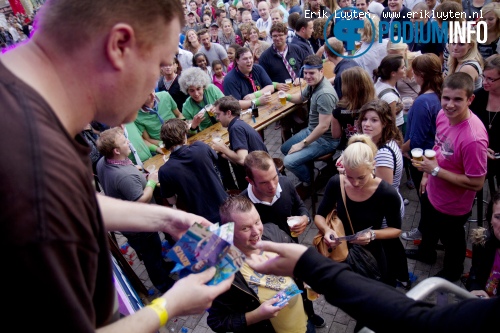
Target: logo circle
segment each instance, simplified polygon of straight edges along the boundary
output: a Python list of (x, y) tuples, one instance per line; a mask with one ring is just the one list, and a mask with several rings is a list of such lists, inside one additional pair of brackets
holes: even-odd
[[(324, 27), (323, 31), (323, 35), (325, 42), (326, 47), (328, 47), (331, 52), (340, 57), (350, 59), (358, 58), (368, 52), (373, 45), (375, 41), (375, 34), (373, 34), (370, 44), (364, 51), (358, 54), (351, 55), (347, 55), (341, 54), (336, 51), (331, 47), (327, 41), (328, 39), (327, 29), (329, 24), (331, 20), (333, 25), (337, 24), (336, 19), (348, 21), (344, 24), (356, 25), (353, 21), (353, 17), (356, 14), (352, 14), (352, 10), (353, 11), (358, 13), (357, 18), (354, 19), (358, 20), (362, 16), (368, 19), (372, 27), (372, 31), (375, 31), (375, 25), (373, 21), (370, 17), (370, 13), (362, 11), (354, 7), (344, 7), (334, 12), (327, 20)], [(341, 36), (334, 36), (342, 42), (346, 42), (347, 40), (339, 38)], [(351, 29), (357, 29), (355, 26)], [(355, 41), (361, 42), (361, 39)], [(358, 14), (362, 13), (361, 15)]]

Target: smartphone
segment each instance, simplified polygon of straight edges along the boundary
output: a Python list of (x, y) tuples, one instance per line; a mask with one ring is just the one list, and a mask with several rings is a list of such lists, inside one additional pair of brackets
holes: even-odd
[(500, 159), (500, 153), (495, 153), (494, 155), (495, 159)]

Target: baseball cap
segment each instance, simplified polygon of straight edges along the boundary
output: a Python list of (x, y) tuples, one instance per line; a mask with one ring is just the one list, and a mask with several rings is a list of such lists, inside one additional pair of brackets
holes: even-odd
[(189, 15), (195, 15), (195, 12), (191, 11), (190, 11), (186, 14)]
[(215, 27), (219, 28), (218, 24), (215, 22), (211, 24), (210, 27)]

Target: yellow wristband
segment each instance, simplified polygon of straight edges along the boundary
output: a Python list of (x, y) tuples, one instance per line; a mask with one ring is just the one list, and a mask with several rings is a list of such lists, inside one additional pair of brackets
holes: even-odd
[(164, 298), (157, 298), (153, 300), (151, 304), (146, 307), (150, 308), (155, 311), (158, 316), (160, 320), (160, 326), (164, 326), (167, 322), (169, 317), (166, 308), (167, 300)]

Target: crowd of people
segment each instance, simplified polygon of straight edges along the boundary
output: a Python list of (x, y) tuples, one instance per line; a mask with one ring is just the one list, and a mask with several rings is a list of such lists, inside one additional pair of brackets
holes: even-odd
[[(39, 307), (31, 319), (39, 325), (57, 331), (155, 332), (172, 317), (208, 311), (207, 323), (215, 332), (313, 332), (327, 324), (306, 296), (306, 288), (312, 288), (358, 321), (357, 330), (363, 326), (382, 331), (390, 325), (412, 331), (481, 331), (493, 323), (500, 308), (500, 207), (497, 182), (500, 175), (500, 107), (500, 4), (487, 1), (461, 1), (357, 0), (256, 1), (154, 0), (47, 0), (35, 17), (9, 16), (9, 29), (0, 28), (2, 48), (20, 43), (0, 56), (0, 97), (5, 116), (0, 138), (24, 137), (3, 151), (2, 175), (6, 182), (1, 189), (2, 246), (9, 255), (7, 261), (17, 282), (32, 286), (29, 291), (8, 290), (6, 295), (12, 302), (6, 316), (20, 322), (25, 315), (16, 308), (28, 297), (52, 300), (53, 307)], [(170, 273), (173, 265), (161, 256), (161, 234), (174, 243), (195, 222), (204, 224), (235, 222), (234, 244), (247, 258), (239, 272), (215, 286), (205, 285), (215, 274), (214, 268), (179, 279)], [(487, 211), (487, 225), (475, 231), (472, 267), (465, 285), (477, 299), (440, 308), (408, 299), (394, 287), (412, 288), (407, 258), (434, 264), (439, 241), (445, 250), (443, 267), (436, 275), (454, 283), (463, 276), (467, 241), (464, 229), (478, 193), (487, 179), (492, 198)], [(121, 320), (116, 308), (107, 232), (120, 231), (143, 260), (152, 283), (161, 294), (150, 304)], [(486, 43), (471, 42), (434, 43), (378, 41), (378, 22), (411, 21), (429, 34), (431, 22), (443, 23), (443, 15), (429, 18), (421, 12), (482, 12), (488, 35)], [(260, 133), (239, 118), (243, 110), (271, 103), (271, 94), (281, 92), (297, 111), (280, 120), (284, 169), (297, 177), (298, 185), (278, 169)], [(379, 277), (370, 279), (356, 271), (349, 259), (339, 264), (297, 244), (310, 223), (315, 223), (329, 249), (336, 249), (342, 241), (326, 221), (335, 209), (347, 236), (358, 236), (348, 242), (349, 251), (361, 247), (374, 261)], [(326, 20), (322, 15), (353, 6), (373, 16), (362, 23), (360, 47), (348, 57), (345, 42), (334, 35), (336, 20)], [(339, 151), (336, 174), (328, 180), (315, 217), (303, 205), (315, 181), (309, 164), (318, 158)], [(399, 187), (415, 188), (421, 207), (421, 222), (413, 230), (401, 230), (406, 206)], [(188, 142), (188, 138), (218, 123), (228, 131), (229, 145), (214, 136), (213, 143)], [(302, 295), (276, 307), (276, 293), (293, 287), (303, 291)], [(159, 170), (143, 166), (147, 159), (170, 152)], [(403, 240), (421, 240), (418, 248), (404, 251)], [(333, 63), (333, 73), (325, 73), (324, 62)], [(400, 13), (397, 19), (387, 21), (390, 12)], [(292, 86), (301, 86), (300, 92), (290, 94)], [(405, 171), (408, 183), (400, 184)]]

